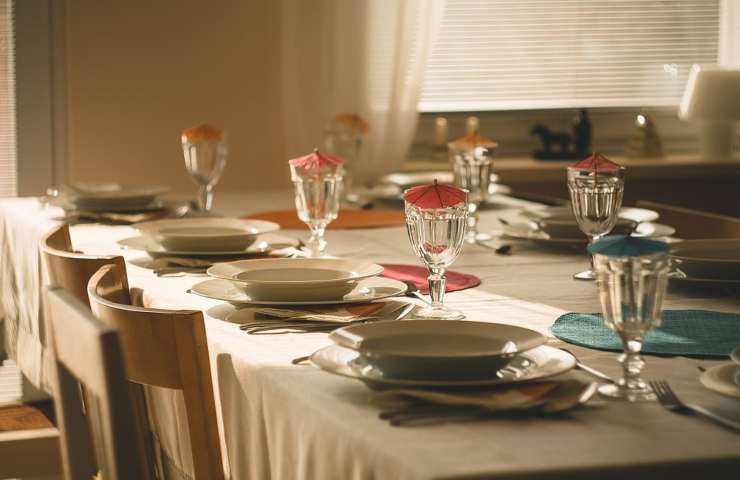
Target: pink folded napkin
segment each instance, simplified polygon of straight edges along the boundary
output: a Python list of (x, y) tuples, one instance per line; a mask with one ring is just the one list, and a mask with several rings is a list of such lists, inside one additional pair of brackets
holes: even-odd
[[(429, 290), (427, 279), (429, 272), (425, 267), (415, 265), (393, 264), (382, 264), (384, 271), (381, 276), (402, 281), (409, 281), (414, 283), (419, 289), (421, 293), (428, 294)], [(446, 280), (446, 292), (451, 292), (475, 287), (481, 284), (481, 280), (476, 276), (448, 270), (445, 274)]]

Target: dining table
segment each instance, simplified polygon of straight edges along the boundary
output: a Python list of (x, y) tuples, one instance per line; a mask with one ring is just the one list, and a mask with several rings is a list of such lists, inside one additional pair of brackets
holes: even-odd
[[(682, 478), (737, 478), (740, 473), (740, 435), (701, 418), (669, 412), (657, 402), (626, 402), (595, 396), (588, 404), (560, 415), (504, 415), (471, 421), (397, 427), (379, 418), (379, 408), (370, 401), (373, 391), (357, 380), (336, 376), (306, 364), (294, 365), (291, 361), (332, 343), (326, 332), (249, 335), (227, 319), (237, 306), (189, 293), (190, 288), (207, 277), (191, 275), (159, 277), (148, 267), (146, 253), (120, 247), (119, 240), (137, 235), (131, 225), (73, 224), (71, 234), (74, 249), (86, 253), (125, 256), (130, 287), (141, 292), (144, 306), (171, 309), (198, 309), (204, 314), (225, 467), (231, 479), (429, 479)], [(546, 333), (552, 346), (566, 346), (581, 361), (614, 377), (621, 375), (618, 353), (568, 345), (553, 337), (549, 327), (565, 312), (600, 312), (597, 284), (571, 278), (589, 264), (584, 247), (552, 248), (523, 240), (498, 238), (493, 241), (512, 244), (507, 256), (481, 245), (467, 244), (450, 269), (479, 277), (482, 281), (478, 287), (449, 293), (444, 301), (471, 320), (512, 324)], [(42, 389), (49, 389), (41, 293), (45, 278), (38, 249), (39, 238), (62, 221), (63, 211), (37, 198), (0, 199), (0, 294), (5, 348), (29, 382)], [(645, 355), (644, 378), (667, 380), (681, 398), (740, 421), (740, 400), (707, 390), (699, 381), (702, 369), (717, 365), (721, 361), (679, 356)], [(327, 229), (328, 254), (380, 263), (422, 265), (409, 246), (406, 227)], [(152, 420), (163, 454), (187, 478), (192, 470), (182, 401), (175, 392), (162, 389), (148, 392)], [(663, 305), (667, 309), (700, 309), (732, 313), (740, 313), (740, 294), (737, 290), (697, 289), (671, 284)], [(222, 215), (240, 216), (293, 205), (292, 191), (279, 190), (242, 193), (218, 193), (214, 209)], [(480, 231), (501, 231), (501, 219), (530, 203), (499, 194), (496, 203), (480, 212)], [(573, 370), (562, 375), (586, 381), (594, 380), (581, 370)], [(285, 235), (306, 239), (308, 230), (282, 230)]]

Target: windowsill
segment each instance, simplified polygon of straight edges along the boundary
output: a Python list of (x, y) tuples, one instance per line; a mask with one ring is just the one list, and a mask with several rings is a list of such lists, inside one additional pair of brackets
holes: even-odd
[[(628, 177), (651, 178), (675, 178), (690, 177), (699, 175), (703, 177), (718, 177), (730, 174), (736, 175), (740, 174), (740, 157), (736, 157), (732, 162), (715, 162), (705, 161), (695, 154), (675, 154), (660, 158), (633, 159), (622, 156), (609, 156), (611, 160), (627, 167), (627, 173)], [(556, 161), (543, 161), (534, 159), (530, 157), (495, 157), (494, 162), (494, 171), (500, 175), (502, 183), (516, 183), (547, 182), (564, 178), (566, 168), (574, 163), (574, 160)], [(408, 171), (422, 171), (445, 170), (448, 166), (445, 161), (435, 160), (420, 160), (416, 159), (407, 161), (403, 170)]]

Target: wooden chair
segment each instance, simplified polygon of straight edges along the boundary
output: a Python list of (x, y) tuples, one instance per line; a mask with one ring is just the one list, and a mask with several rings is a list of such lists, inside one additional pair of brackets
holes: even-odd
[(176, 311), (144, 308), (130, 305), (125, 271), (114, 265), (106, 265), (91, 277), (88, 287), (88, 294), (93, 313), (103, 321), (118, 328), (129, 380), (140, 384), (181, 390), (184, 396), (195, 479), (224, 479), (224, 474), (219, 439), (208, 349), (202, 312), (189, 310)]
[(87, 293), (87, 284), (91, 276), (104, 265), (115, 264), (125, 271), (125, 262), (122, 256), (100, 256), (86, 255), (73, 250), (68, 225), (64, 224), (53, 230), (43, 237), (40, 243), (40, 249), (45, 262), (51, 285), (63, 288), (69, 292), (85, 304), (89, 304)]
[(684, 239), (738, 238), (740, 238), (740, 218), (667, 205), (649, 201), (638, 201), (636, 206), (657, 211), (660, 215), (659, 221), (672, 226), (676, 228), (676, 237)]
[[(65, 477), (69, 479), (91, 479), (99, 470), (105, 480), (138, 479), (144, 477), (145, 459), (140, 457), (135, 422), (128, 396), (129, 392), (118, 334), (115, 328), (100, 321), (92, 315), (87, 305), (65, 290), (46, 288), (45, 295), (47, 314), (54, 332), (53, 349), (56, 371), (56, 397), (55, 408), (62, 438), (62, 455)], [(85, 389), (84, 404), (81, 395), (80, 384)]]
[[(87, 287), (90, 277), (104, 265), (115, 265), (125, 272), (125, 261), (122, 256), (108, 255), (89, 255), (78, 252), (73, 249), (68, 225), (63, 224), (42, 237), (39, 247), (49, 276), (49, 284), (54, 287), (63, 288), (84, 304), (89, 306)], [(140, 453), (146, 459), (150, 469), (141, 480), (147, 480), (155, 478), (156, 461), (150, 436), (144, 392), (140, 385), (129, 384), (129, 398), (133, 405), (134, 415), (137, 420), (138, 436), (140, 440), (139, 444), (144, 450)], [(127, 278), (124, 274), (125, 289), (121, 294), (127, 296), (121, 300), (128, 301), (128, 289)], [(45, 344), (49, 343), (48, 334), (44, 334), (43, 340)], [(48, 320), (43, 331), (49, 331)]]

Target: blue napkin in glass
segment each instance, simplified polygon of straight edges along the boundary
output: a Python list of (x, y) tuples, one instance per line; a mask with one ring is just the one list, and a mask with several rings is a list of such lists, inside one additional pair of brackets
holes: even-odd
[[(711, 358), (726, 358), (732, 350), (740, 345), (740, 314), (734, 314), (702, 310), (664, 310), (662, 314), (662, 324), (647, 334), (643, 347), (642, 352), (663, 355), (675, 355)], [(619, 336), (605, 325), (601, 314), (568, 313), (559, 317), (550, 329), (558, 339), (577, 345), (604, 350), (622, 351), (623, 347)]]

